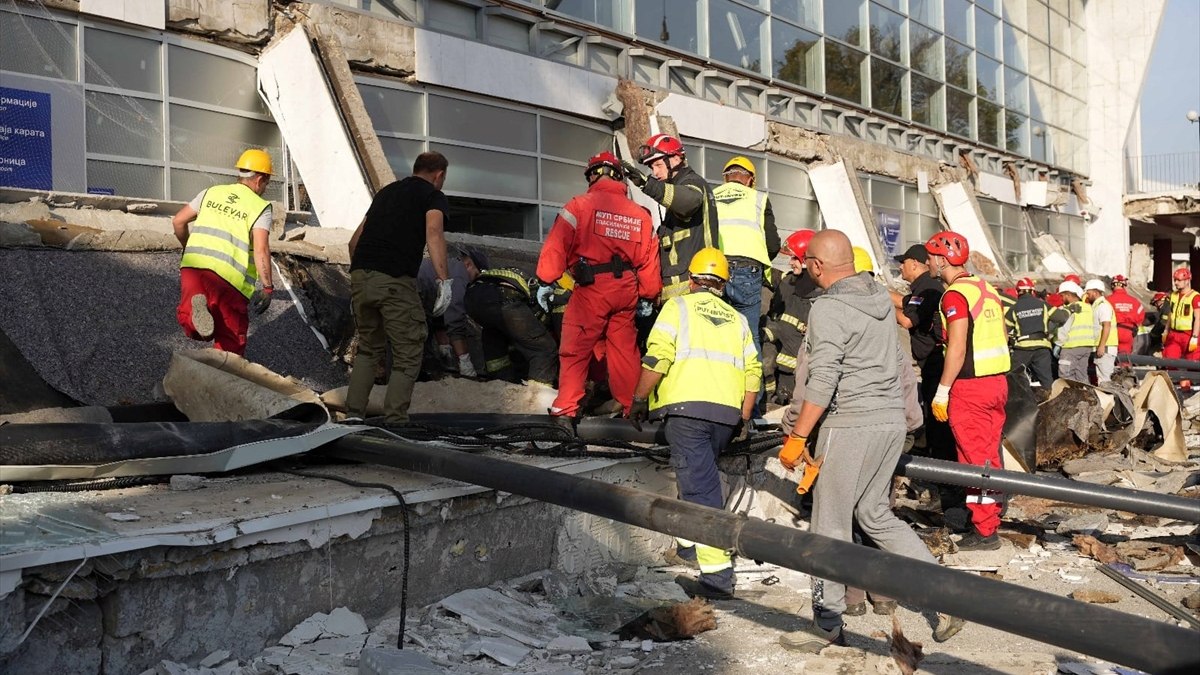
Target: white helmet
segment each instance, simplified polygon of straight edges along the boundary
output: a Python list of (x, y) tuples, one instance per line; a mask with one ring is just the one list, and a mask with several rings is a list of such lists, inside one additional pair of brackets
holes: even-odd
[(1106, 288), (1104, 282), (1097, 278), (1088, 280), (1084, 287), (1084, 291), (1090, 290), (1094, 290), (1098, 291), (1102, 294), (1106, 292)]
[(1078, 297), (1083, 297), (1083, 291), (1077, 283), (1070, 281), (1063, 281), (1058, 288), (1058, 293), (1068, 292), (1073, 294)]

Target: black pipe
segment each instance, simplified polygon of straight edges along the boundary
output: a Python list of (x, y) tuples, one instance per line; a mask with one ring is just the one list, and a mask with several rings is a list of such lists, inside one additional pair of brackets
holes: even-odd
[(1194, 632), (1148, 619), (961, 572), (708, 507), (700, 506), (643, 491), (494, 458), (431, 445), (357, 435), (345, 437), (326, 446), (325, 453), (340, 459), (385, 465), (462, 481), (543, 501), (718, 547), (735, 549), (741, 556), (878, 592), (904, 601), (1085, 654), (1151, 672), (1195, 672), (1200, 666)]
[[(999, 469), (990, 469), (935, 459), (903, 455), (896, 468), (896, 474), (936, 483), (998, 490), (1005, 493), (1040, 497), (1075, 504), (1107, 508), (1145, 515), (1152, 515), (1200, 523), (1200, 500), (1139, 490), (1088, 483), (1059, 477), (1038, 475)], [(585, 440), (616, 438), (630, 442), (651, 443), (665, 443), (661, 426), (658, 422), (643, 423), (640, 433), (626, 420), (617, 418), (583, 418), (577, 430), (578, 435)], [(413, 420), (437, 420), (437, 424), (444, 426), (483, 428), (522, 423), (550, 424), (549, 416), (490, 414), (465, 415), (449, 414), (417, 415)]]
[(1150, 356), (1130, 354), (1118, 354), (1116, 360), (1134, 365), (1147, 366), (1152, 366), (1162, 368), (1170, 368), (1188, 370), (1200, 370), (1200, 361), (1193, 361), (1181, 359), (1168, 359)]
[(1019, 494), (1056, 500), (1075, 504), (1100, 507), (1140, 514), (1171, 518), (1200, 524), (1200, 500), (1072, 480), (1064, 478), (993, 469), (927, 458), (902, 455), (897, 465), (896, 474), (936, 483), (989, 489), (1011, 494)]

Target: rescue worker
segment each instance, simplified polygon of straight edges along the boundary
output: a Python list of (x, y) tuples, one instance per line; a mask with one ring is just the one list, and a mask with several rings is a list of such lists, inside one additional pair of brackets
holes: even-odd
[[(820, 462), (820, 473), (814, 485), (810, 533), (850, 542), (854, 521), (880, 549), (936, 565), (936, 561), (914, 531), (893, 513), (889, 504), (893, 472), (905, 443), (906, 425), (901, 381), (907, 364), (903, 360), (891, 302), (883, 288), (865, 273), (855, 274), (850, 240), (839, 230), (823, 230), (813, 237), (806, 254), (808, 270), (824, 293), (813, 301), (806, 343), (808, 371), (802, 401), (792, 405), (800, 409), (778, 458), (787, 470)], [(814, 654), (830, 644), (845, 645), (842, 614), (846, 609), (844, 584), (812, 577), (813, 629), (781, 635), (780, 642), (784, 648)], [(962, 629), (963, 620), (943, 616), (934, 637), (941, 643)], [(819, 421), (820, 433), (810, 452), (809, 441)]]
[(1058, 377), (1085, 383), (1089, 382), (1088, 370), (1089, 358), (1096, 348), (1095, 324), (1093, 319), (1092, 306), (1081, 299), (1084, 293), (1077, 283), (1068, 280), (1062, 282), (1058, 288), (1058, 293), (1062, 296), (1063, 304), (1055, 313), (1053, 320), (1061, 323), (1055, 342), (1059, 346), (1058, 363)]
[[(936, 419), (949, 422), (955, 441), (960, 464), (1002, 466), (999, 453), (1008, 391), (1006, 375), (1011, 366), (1002, 302), (994, 287), (982, 278), (969, 274), (965, 267), (969, 257), (969, 247), (966, 238), (956, 232), (939, 232), (926, 242), (931, 272), (948, 283), (939, 307), (945, 338), (945, 363), (931, 407)], [(995, 531), (999, 528), (1002, 495), (994, 491), (968, 488), (966, 500), (974, 528), (957, 543), (960, 550), (996, 550), (1002, 545)]]
[(465, 301), (466, 289), (478, 276), (481, 271), (489, 267), (487, 255), (472, 246), (448, 246), (448, 270), (453, 283), (450, 303), (441, 316), (433, 316), (432, 311), (438, 292), (438, 283), (432, 260), (428, 258), (423, 259), (417, 275), (418, 291), (427, 316), (428, 328), (444, 370), (456, 369), (461, 376), (474, 378), (478, 375), (471, 357), (469, 345), (477, 333), (468, 319)]
[(760, 361), (762, 357), (760, 327), (764, 275), (780, 249), (780, 241), (770, 201), (766, 192), (755, 189), (756, 170), (752, 161), (741, 155), (727, 161), (723, 170), (724, 183), (713, 190), (720, 229), (720, 248), (729, 262), (731, 278), (725, 288), (725, 300), (746, 318), (753, 334)]
[(1113, 278), (1113, 292), (1108, 296), (1108, 300), (1114, 310), (1118, 343), (1117, 354), (1144, 353), (1149, 332), (1144, 325), (1146, 312), (1140, 300), (1127, 292), (1128, 280), (1124, 275), (1117, 274)]
[(1095, 337), (1093, 362), (1096, 374), (1096, 383), (1100, 385), (1110, 382), (1114, 371), (1118, 342), (1114, 309), (1105, 296), (1106, 289), (1104, 283), (1099, 279), (1090, 279), (1085, 286), (1085, 300), (1092, 308)]
[(558, 365), (558, 346), (531, 306), (534, 296), (530, 289), (530, 282), (520, 270), (513, 268), (490, 268), (482, 270), (466, 289), (464, 300), (467, 315), (481, 327), (486, 377), (514, 382), (520, 381), (509, 353), (510, 346), (520, 353), (528, 365), (528, 380), (552, 387), (557, 379)]
[(696, 252), (704, 248), (719, 246), (719, 238), (717, 209), (711, 188), (705, 180), (687, 164), (684, 147), (678, 139), (665, 134), (656, 134), (648, 139), (638, 150), (638, 161), (650, 169), (652, 175), (647, 176), (628, 160), (622, 163), (626, 176), (648, 196), (660, 204), (665, 211), (659, 230), (660, 262), (662, 281), (661, 301), (687, 293), (689, 288), (688, 264)]
[[(247, 149), (237, 160), (238, 178), (236, 183), (209, 187), (180, 209), (172, 220), (174, 233), (184, 250), (180, 265), (181, 298), (177, 308), (177, 321), (189, 338), (202, 341), (212, 340), (216, 349), (241, 355), (245, 352), (250, 310), (259, 315), (269, 306), (273, 291), (269, 238), (273, 212), (271, 204), (261, 196), (268, 186), (273, 170), (270, 155), (262, 149)], [(256, 293), (255, 282), (261, 281), (261, 291)]]
[(1151, 305), (1155, 308), (1157, 315), (1150, 328), (1148, 354), (1161, 353), (1164, 347), (1166, 329), (1166, 317), (1170, 314), (1171, 308), (1168, 298), (1168, 292), (1157, 291), (1152, 298)]
[[(955, 444), (949, 425), (933, 417), (931, 406), (943, 368), (942, 332), (938, 312), (939, 304), (946, 285), (940, 279), (930, 274), (927, 251), (924, 244), (913, 244), (904, 253), (893, 258), (900, 266), (901, 277), (909, 284), (910, 293), (902, 296), (896, 292), (891, 294), (895, 309), (897, 323), (909, 331), (911, 356), (920, 373), (920, 399), (923, 412), (926, 450), (931, 457), (947, 461), (957, 461), (957, 454)], [(949, 486), (939, 486), (943, 508), (962, 501), (962, 489)]]
[(347, 244), (350, 256), (351, 303), (359, 345), (350, 375), (346, 401), (348, 421), (360, 421), (365, 417), (377, 367), (390, 346), (393, 366), (384, 399), (385, 424), (406, 424), (427, 335), (426, 313), (422, 305), (416, 280), (426, 246), (436, 277), (437, 293), (430, 315), (442, 316), (451, 302), (455, 286), (449, 272), (444, 227), (448, 219), (449, 203), (442, 190), (448, 171), (448, 161), (440, 152), (422, 152), (414, 161), (412, 175), (389, 184), (376, 193), (365, 216)]
[(797, 357), (802, 345), (812, 301), (823, 292), (806, 272), (804, 260), (809, 242), (817, 232), (805, 229), (791, 233), (786, 241), (785, 250), (789, 255), (790, 272), (782, 278), (771, 301), (763, 334), (764, 339), (775, 344), (777, 351), (774, 375), (775, 380), (774, 403), (785, 405), (791, 401), (796, 382)]
[[(649, 335), (632, 408), (628, 415), (637, 427), (648, 418), (662, 419), (681, 500), (721, 509), (724, 505), (716, 459), (740, 428), (747, 429), (761, 385), (761, 370), (750, 329), (744, 318), (720, 297), (731, 275), (726, 258), (717, 248), (706, 248), (696, 253), (688, 265), (690, 292), (665, 302)], [(716, 599), (732, 599), (736, 580), (730, 551), (677, 538), (677, 557), (698, 562), (700, 579), (680, 578), (676, 580), (691, 594)]]
[(1190, 268), (1180, 266), (1172, 275), (1174, 290), (1169, 296), (1170, 312), (1166, 316), (1166, 333), (1163, 340), (1163, 350), (1162, 357), (1166, 359), (1183, 359), (1200, 361), (1200, 321), (1196, 321), (1196, 313), (1200, 306), (1200, 295), (1192, 289)]
[(537, 267), (537, 277), (543, 287), (538, 294), (546, 298), (553, 293), (549, 286), (569, 271), (576, 284), (565, 312), (559, 354), (559, 393), (549, 413), (568, 425), (578, 415), (580, 399), (584, 396), (589, 364), (599, 342), (605, 342), (607, 370), (611, 393), (627, 415), (639, 374), (637, 339), (634, 317), (639, 298), (654, 299), (662, 292), (657, 242), (653, 234), (651, 213), (628, 198), (622, 165), (611, 152), (602, 152), (590, 158), (583, 174), (589, 185), (587, 192), (571, 199), (559, 212), (543, 245)]
[(1011, 347), (1011, 367), (1013, 371), (1024, 366), (1027, 376), (1039, 386), (1050, 387), (1053, 381), (1053, 373), (1049, 324), (1050, 308), (1035, 292), (1035, 283), (1028, 277), (1018, 280), (1016, 287), (1018, 298), (1012, 305), (1006, 308), (1005, 316)]

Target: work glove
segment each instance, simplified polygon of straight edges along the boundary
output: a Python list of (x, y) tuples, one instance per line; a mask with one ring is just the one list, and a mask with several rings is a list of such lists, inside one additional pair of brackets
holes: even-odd
[(654, 311), (654, 303), (650, 300), (641, 297), (638, 301), (635, 312), (638, 317), (646, 318), (652, 315)]
[(255, 290), (249, 301), (249, 308), (251, 313), (256, 316), (262, 314), (269, 308), (273, 295), (273, 289), (265, 289)]
[(537, 304), (547, 313), (551, 313), (550, 301), (553, 296), (553, 287), (546, 285), (548, 286), (542, 286), (537, 290), (536, 297)]
[(1200, 348), (1200, 339), (1194, 336), (1189, 340), (1188, 347), (1188, 353), (1193, 352)]
[(444, 369), (451, 369), (453, 366), (456, 360), (450, 344), (446, 344), (444, 345), (439, 345), (439, 360)]
[(790, 386), (781, 380), (777, 378), (775, 391), (772, 398), (773, 402), (778, 405), (787, 405), (790, 403), (792, 396), (792, 390)]
[(778, 458), (781, 464), (789, 471), (794, 470), (799, 462), (811, 463), (812, 459), (807, 449), (807, 437), (797, 436), (789, 436), (779, 453)]
[(645, 187), (647, 181), (647, 177), (638, 166), (627, 160), (622, 160), (622, 166), (626, 177), (639, 188)]
[(649, 409), (648, 398), (640, 398), (634, 397), (627, 416), (637, 431), (642, 431), (641, 423), (649, 419)]
[(941, 422), (948, 422), (948, 406), (950, 394), (950, 385), (939, 385), (931, 404), (932, 413), (935, 419)]
[(465, 377), (474, 378), (478, 376), (471, 359), (470, 354), (463, 354), (458, 356), (458, 364), (459, 374)]
[(433, 317), (440, 317), (445, 313), (451, 303), (453, 291), (453, 279), (438, 280), (437, 295), (431, 313)]
[(752, 431), (752, 424), (749, 420), (741, 419), (735, 428), (733, 437), (730, 442), (741, 442), (749, 439)]

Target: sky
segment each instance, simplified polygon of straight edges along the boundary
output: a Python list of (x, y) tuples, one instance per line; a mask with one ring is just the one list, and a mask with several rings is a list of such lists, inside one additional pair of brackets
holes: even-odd
[(1186, 152), (1200, 152), (1200, 123), (1191, 123), (1185, 118), (1189, 110), (1200, 111), (1200, 0), (1168, 0), (1164, 16), (1156, 40), (1142, 94), (1141, 110), (1142, 122), (1142, 154), (1147, 155)]

